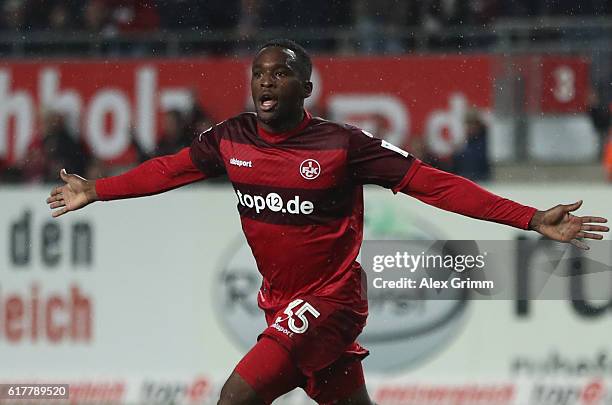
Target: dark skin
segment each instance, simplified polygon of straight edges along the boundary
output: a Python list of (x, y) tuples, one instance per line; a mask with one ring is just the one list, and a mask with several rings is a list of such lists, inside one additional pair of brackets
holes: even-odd
[[(304, 100), (312, 93), (312, 83), (300, 69), (293, 51), (277, 47), (266, 47), (257, 54), (252, 65), (252, 73), (251, 90), (259, 124), (265, 130), (272, 133), (279, 133), (297, 127), (304, 117)], [(572, 204), (555, 206), (545, 211), (537, 211), (530, 222), (529, 228), (548, 238), (562, 242), (571, 243), (577, 247), (585, 250), (589, 247), (580, 239), (590, 239), (599, 240), (603, 238), (601, 232), (608, 232), (609, 228), (599, 224), (607, 222), (605, 218), (590, 216), (578, 216), (571, 214), (581, 206), (582, 200)], [(75, 174), (68, 174), (63, 169), (59, 174), (65, 184), (53, 189), (47, 202), (53, 211), (52, 216), (57, 217), (84, 207), (89, 204), (98, 200), (94, 180), (87, 180)], [(234, 371), (223, 386), (219, 404), (261, 404), (256, 392)], [(364, 386), (337, 404), (368, 405), (372, 403)]]
[[(267, 131), (273, 133), (285, 132), (294, 128), (304, 119), (304, 99), (311, 95), (313, 87), (312, 82), (300, 71), (294, 51), (277, 47), (266, 47), (256, 55), (252, 65), (252, 73), (251, 88), (252, 96), (260, 126)], [(266, 108), (265, 102), (272, 103), (271, 108)]]

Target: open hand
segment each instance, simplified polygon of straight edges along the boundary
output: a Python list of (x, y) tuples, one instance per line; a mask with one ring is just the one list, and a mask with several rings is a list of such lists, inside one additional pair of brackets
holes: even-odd
[(51, 213), (53, 217), (58, 217), (68, 212), (77, 210), (97, 200), (98, 198), (95, 189), (95, 181), (89, 181), (75, 174), (68, 174), (64, 168), (60, 172), (60, 177), (66, 184), (53, 189), (46, 201), (50, 208), (55, 210)]
[(537, 211), (534, 215), (530, 223), (530, 229), (537, 231), (544, 236), (557, 241), (570, 243), (578, 248), (585, 250), (589, 249), (588, 245), (578, 239), (591, 239), (600, 240), (604, 238), (601, 232), (609, 232), (608, 226), (595, 225), (599, 223), (606, 223), (607, 219), (601, 217), (587, 216), (579, 217), (570, 213), (576, 211), (582, 204), (582, 200), (575, 203), (566, 205), (558, 205), (545, 211)]

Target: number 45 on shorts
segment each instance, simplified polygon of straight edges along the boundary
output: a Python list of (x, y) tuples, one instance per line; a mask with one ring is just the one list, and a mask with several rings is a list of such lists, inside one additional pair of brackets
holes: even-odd
[[(277, 317), (275, 323), (278, 324), (288, 319), (288, 326), (291, 331), (298, 334), (301, 334), (307, 331), (309, 324), (308, 318), (306, 317), (306, 313), (311, 314), (314, 318), (318, 318), (321, 314), (312, 305), (301, 299), (296, 299), (290, 303), (284, 311), (284, 314), (288, 316), (285, 319), (281, 316)], [(299, 323), (297, 323), (295, 318), (299, 319)]]

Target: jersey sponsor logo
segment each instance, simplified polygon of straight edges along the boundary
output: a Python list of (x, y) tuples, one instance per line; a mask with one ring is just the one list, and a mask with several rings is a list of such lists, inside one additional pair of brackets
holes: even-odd
[(252, 161), (248, 161), (242, 160), (235, 158), (231, 158), (229, 162), (232, 165), (240, 167), (246, 167), (251, 168), (254, 166), (253, 165)]
[(317, 178), (321, 174), (321, 169), (320, 165), (317, 160), (311, 159), (306, 159), (301, 163), (300, 168), (300, 175), (304, 178), (308, 180), (312, 180)]
[(269, 193), (265, 196), (243, 193), (239, 190), (235, 190), (238, 197), (239, 204), (245, 207), (255, 209), (256, 213), (259, 213), (267, 209), (273, 212), (279, 212), (297, 215), (301, 214), (308, 215), (313, 213), (314, 209), (314, 204), (310, 201), (307, 200), (301, 201), (300, 196), (295, 196), (287, 201), (285, 202), (279, 194), (275, 193)]

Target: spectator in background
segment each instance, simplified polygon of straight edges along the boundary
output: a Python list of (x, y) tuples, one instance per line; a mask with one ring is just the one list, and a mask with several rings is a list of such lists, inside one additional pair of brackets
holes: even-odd
[(422, 152), (423, 156), (423, 161), (429, 165), (438, 169), (452, 173), (456, 172), (455, 167), (455, 160), (453, 155), (443, 156), (439, 155), (432, 151), (425, 142)]
[(466, 131), (466, 138), (464, 148), (454, 155), (454, 162), (455, 172), (459, 175), (477, 182), (483, 181), (487, 181), (491, 179), (491, 169), (488, 154), (488, 129), (479, 112), (475, 110), (471, 110), (466, 115), (465, 121)]
[(590, 92), (588, 99), (588, 112), (592, 123), (598, 137), (598, 148), (601, 152), (601, 156), (603, 157), (606, 141), (612, 124), (611, 109), (610, 111), (611, 106), (601, 100), (597, 92), (594, 90)]
[(427, 32), (429, 45), (435, 47), (458, 47), (462, 46), (463, 42), (460, 38), (447, 35), (446, 28), (465, 24), (468, 16), (468, 11), (466, 2), (457, 0), (433, 0), (424, 4), (422, 23), (424, 30)]
[(49, 10), (53, 4), (53, 0), (24, 0), (23, 2), (25, 10), (25, 14), (24, 18), (27, 23), (29, 31), (40, 31), (44, 30), (48, 27), (49, 15)]
[[(238, 20), (237, 32), (245, 39), (249, 39), (249, 36), (261, 30), (284, 30), (289, 31), (294, 30), (311, 31), (315, 37), (321, 34), (320, 29), (349, 27), (351, 23), (351, 0), (309, 0), (306, 5), (303, 1), (291, 0), (278, 0), (273, 2), (260, 0), (241, 0), (240, 16)], [(333, 38), (316, 38), (305, 42), (311, 49), (324, 50), (334, 50), (336, 45)]]
[(154, 152), (154, 156), (160, 156), (173, 154), (185, 147), (190, 145), (194, 136), (186, 130), (186, 124), (183, 116), (179, 110), (170, 110), (164, 113), (162, 123), (162, 131), (158, 140), (158, 142)]
[(499, 15), (501, 7), (499, 0), (471, 0), (467, 2), (469, 21), (470, 24), (479, 25), (485, 25), (490, 23)]
[(70, 133), (65, 121), (65, 117), (57, 111), (50, 110), (43, 113), (41, 127), (40, 136), (36, 137), (29, 149), (27, 159), (20, 163), (24, 180), (32, 182), (56, 182), (57, 172), (63, 168), (67, 170), (80, 170), (84, 173), (88, 163), (88, 154), (82, 144), (78, 141), (78, 137)]
[(454, 27), (470, 26), (474, 25), (479, 26), (486, 26), (503, 13), (504, 9), (502, 4), (502, 0), (469, 0), (465, 1), (457, 0), (435, 0), (427, 2), (423, 2), (422, 17), (422, 25), (424, 29), (428, 34), (428, 41), (430, 46), (435, 47), (448, 47), (460, 49), (464, 47), (485, 46), (491, 42), (492, 38), (481, 37), (473, 38), (469, 37), (465, 38), (459, 34), (449, 34), (448, 29)]
[(412, 155), (419, 159), (423, 161), (427, 161), (428, 157), (427, 145), (424, 139), (424, 135), (418, 134), (412, 134), (409, 138), (409, 142), (407, 146), (407, 150), (409, 150)]
[(95, 179), (109, 176), (113, 174), (112, 172), (102, 160), (94, 158), (92, 158), (88, 163), (85, 173), (86, 176), (89, 176), (86, 178), (91, 178)]
[(99, 34), (103, 36), (114, 36), (117, 32), (117, 28), (112, 24), (111, 17), (111, 10), (104, 0), (88, 0), (85, 4), (83, 11), (83, 15), (82, 19), (83, 23), (83, 29), (93, 34)]
[(75, 19), (81, 2), (77, 0), (26, 0), (26, 11), (25, 18), (29, 26), (31, 31), (47, 31), (58, 32), (72, 30), (76, 29)]
[(51, 8), (50, 13), (49, 11), (48, 28), (53, 32), (58, 32), (67, 31), (73, 28), (74, 19), (68, 6), (65, 2), (57, 1)]
[(9, 164), (7, 160), (0, 158), (0, 184), (5, 183), (18, 183), (23, 182), (23, 171), (20, 165), (14, 164)]
[[(190, 96), (190, 105), (184, 112), (177, 109), (172, 109), (164, 112), (161, 122), (161, 128), (154, 151), (150, 152), (146, 151), (138, 142), (133, 127), (131, 130), (131, 142), (136, 156), (136, 160), (141, 163), (153, 157), (158, 156), (173, 154), (182, 148), (191, 145), (193, 138), (211, 127), (214, 123), (198, 102), (197, 90), (192, 89)], [(100, 169), (101, 165), (92, 167), (95, 173), (103, 173), (104, 171)], [(96, 178), (101, 176), (94, 175), (90, 177)]]
[(192, 89), (190, 93), (190, 105), (184, 116), (185, 128), (186, 136), (194, 137), (211, 127), (214, 123), (211, 118), (204, 110), (201, 106), (198, 100), (198, 94), (196, 89)]
[[(204, 35), (217, 32), (235, 30), (241, 16), (241, 0), (171, 0), (167, 1), (157, 1), (157, 8), (160, 19), (160, 29), (165, 30), (194, 30)], [(225, 54), (235, 46), (234, 38), (221, 36), (219, 40), (208, 42), (204, 47), (191, 44), (185, 44), (187, 50), (202, 51), (212, 54)]]
[(26, 0), (6, 0), (2, 6), (2, 31), (15, 33), (27, 31), (31, 26), (27, 23), (26, 12)]
[(259, 8), (260, 4), (259, 0), (241, 0), (240, 9), (240, 13), (238, 21), (237, 29), (239, 36), (243, 39), (248, 39), (257, 32), (259, 24)]
[(120, 33), (150, 32), (155, 31), (159, 28), (160, 18), (155, 2), (152, 0), (104, 0), (111, 11), (111, 17), (115, 25)]
[(396, 54), (404, 52), (404, 46), (401, 39), (398, 39), (396, 33), (401, 30), (407, 21), (410, 3), (406, 1), (388, 0), (368, 1), (370, 0), (353, 0), (354, 27), (359, 33), (359, 45), (356, 47), (365, 53), (389, 53)]
[(604, 155), (603, 163), (607, 178), (608, 181), (612, 182), (612, 127), (608, 137), (607, 143), (605, 144)]
[(612, 181), (612, 103), (603, 102), (596, 91), (592, 91), (589, 96), (588, 103), (588, 111), (593, 125), (598, 137), (599, 149), (601, 152), (600, 158), (601, 157), (606, 176), (609, 181)]

